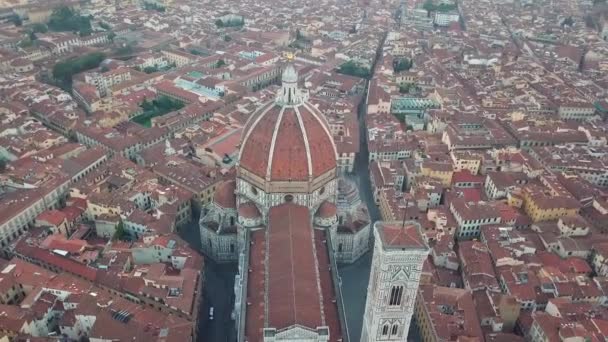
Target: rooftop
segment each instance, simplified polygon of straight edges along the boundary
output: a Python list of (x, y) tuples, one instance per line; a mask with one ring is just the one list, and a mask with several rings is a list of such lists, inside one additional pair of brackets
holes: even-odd
[(385, 222), (379, 221), (374, 224), (374, 226), (382, 240), (385, 249), (409, 249), (428, 250), (428, 247), (424, 239), (420, 230), (420, 224), (414, 221), (395, 222)]

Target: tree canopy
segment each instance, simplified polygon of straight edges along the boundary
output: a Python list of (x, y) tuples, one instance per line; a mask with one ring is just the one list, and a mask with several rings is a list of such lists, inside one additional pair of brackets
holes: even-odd
[(89, 54), (82, 56), (65, 60), (56, 64), (53, 69), (53, 77), (57, 80), (66, 84), (71, 84), (72, 76), (83, 71), (95, 68), (106, 58), (105, 54), (98, 52), (94, 52)]
[(133, 121), (147, 127), (150, 127), (152, 118), (159, 116), (161, 116), (173, 111), (178, 110), (184, 107), (183, 103), (172, 99), (169, 97), (163, 95), (151, 101), (145, 99), (140, 105), (144, 112), (143, 114), (134, 117), (132, 120)]
[(113, 240), (122, 240), (126, 238), (127, 234), (127, 233), (124, 227), (124, 223), (120, 220), (116, 227), (113, 238)]
[(368, 78), (370, 74), (370, 70), (368, 68), (361, 66), (355, 62), (351, 60), (351, 61), (341, 64), (337, 71), (340, 73), (348, 75), (353, 76), (364, 78)]
[(456, 9), (458, 5), (454, 4), (450, 4), (442, 3), (438, 5), (434, 4), (433, 0), (427, 0), (423, 5), (423, 9), (430, 13), (431, 12), (448, 12)]
[(31, 26), (31, 30), (36, 33), (44, 33), (48, 32), (48, 27), (44, 24), (40, 23), (36, 23)]
[(155, 10), (161, 12), (165, 12), (165, 7), (159, 5), (154, 3), (144, 2), (144, 9), (147, 10)]
[(23, 22), (20, 16), (16, 14), (14, 14), (14, 15), (10, 17), (9, 21), (11, 21), (14, 25), (18, 27), (22, 26)]
[(394, 72), (398, 72), (406, 70), (409, 70), (412, 66), (412, 61), (406, 58), (401, 58), (394, 60), (393, 65)]
[(227, 27), (239, 27), (244, 25), (244, 18), (240, 17), (241, 18), (236, 18), (230, 19), (225, 21), (221, 19), (217, 19), (215, 22), (216, 27), (220, 28)]
[(91, 21), (91, 17), (81, 15), (78, 11), (66, 6), (60, 6), (62, 7), (55, 8), (52, 13), (48, 25), (49, 29), (53, 31), (63, 32), (64, 31), (78, 32), (81, 36), (88, 35), (92, 32)]

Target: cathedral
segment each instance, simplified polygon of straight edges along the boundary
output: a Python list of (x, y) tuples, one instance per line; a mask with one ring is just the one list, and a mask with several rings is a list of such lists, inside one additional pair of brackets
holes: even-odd
[(239, 341), (259, 342), (284, 341), (348, 341), (348, 334), (341, 294), (341, 282), (337, 273), (337, 263), (352, 263), (369, 250), (371, 238), (371, 226), (367, 209), (360, 199), (356, 184), (338, 172), (336, 147), (324, 115), (308, 101), (308, 93), (298, 87), (298, 75), (293, 66), (287, 65), (282, 76), (282, 85), (275, 98), (258, 108), (250, 117), (244, 127), (241, 140), (235, 179), (225, 181), (217, 187), (213, 199), (201, 216), (200, 229), (203, 252), (216, 262), (238, 262), (239, 270), (235, 283), (235, 304), (233, 312)]

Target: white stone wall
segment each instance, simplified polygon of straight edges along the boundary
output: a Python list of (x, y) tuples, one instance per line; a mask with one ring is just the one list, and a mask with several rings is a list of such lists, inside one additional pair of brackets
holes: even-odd
[[(406, 341), (412, 315), (414, 310), (417, 291), (424, 261), (428, 254), (428, 250), (416, 249), (383, 249), (381, 238), (375, 229), (375, 244), (369, 284), (361, 338), (361, 342), (389, 341)], [(389, 301), (393, 287), (402, 287), (402, 293), (399, 305), (390, 305)]]
[(326, 218), (319, 217), (315, 217), (313, 222), (315, 226), (322, 227), (328, 227), (335, 226), (337, 223), (337, 217), (335, 214), (334, 216)]
[(270, 208), (285, 202), (285, 197), (289, 195), (293, 196), (293, 202), (297, 204), (305, 206), (312, 209), (310, 213), (314, 213), (319, 206), (324, 200), (328, 200), (333, 203), (335, 200), (337, 185), (337, 180), (333, 179), (323, 186), (311, 193), (266, 193), (243, 179), (237, 178), (237, 204), (239, 205), (250, 201), (256, 204), (260, 210), (265, 222), (268, 211)]
[(369, 250), (369, 242), (370, 234), (369, 236), (370, 225), (368, 224), (367, 226), (355, 233), (338, 233), (335, 228), (331, 230), (332, 234), (332, 240), (334, 253), (337, 263), (353, 263), (365, 253)]

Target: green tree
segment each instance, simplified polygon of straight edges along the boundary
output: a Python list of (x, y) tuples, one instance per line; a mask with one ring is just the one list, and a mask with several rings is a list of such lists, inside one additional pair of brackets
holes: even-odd
[(225, 35), (223, 39), (224, 39), (225, 42), (229, 42), (233, 39), (228, 35)]
[(158, 108), (159, 110), (168, 112), (170, 111), (177, 110), (183, 108), (183, 104), (180, 102), (173, 100), (167, 96), (162, 95), (164, 96), (159, 96), (158, 98), (153, 101), (154, 106)]
[(69, 59), (58, 63), (53, 67), (53, 77), (57, 80), (66, 84), (71, 84), (72, 76), (83, 71), (95, 68), (105, 59), (105, 54), (98, 52), (94, 52), (92, 53), (78, 57)]
[(435, 10), (436, 7), (435, 6), (433, 2), (433, 0), (426, 0), (424, 4), (423, 5), (423, 9), (424, 9), (429, 13)]
[(17, 27), (18, 27), (22, 26), (23, 22), (20, 16), (16, 14), (10, 18), (10, 21)]
[(449, 4), (443, 3), (441, 4), (435, 8), (436, 11), (441, 12), (447, 12), (455, 10), (458, 7), (454, 4)]
[(144, 98), (144, 99), (140, 106), (145, 111), (153, 110), (154, 106), (151, 102)]
[(157, 66), (149, 66), (151, 67), (146, 67), (143, 69), (143, 73), (144, 72), (148, 74), (155, 73), (153, 72), (158, 72), (159, 70)]
[(127, 236), (127, 232), (125, 231), (124, 224), (122, 220), (120, 220), (116, 227), (113, 238), (113, 240), (123, 240)]
[(92, 34), (92, 29), (82, 29), (84, 30), (80, 30), (78, 33), (80, 37), (88, 36)]
[(226, 65), (225, 61), (222, 59), (221, 59), (216, 63), (216, 67), (218, 67), (218, 68), (223, 66)]
[(152, 3), (144, 2), (144, 9), (147, 10), (155, 10), (159, 12), (165, 12), (165, 7)]
[(111, 26), (107, 23), (103, 22), (101, 22), (100, 21), (99, 26), (102, 28), (107, 31), (110, 31), (111, 30)]
[(398, 72), (402, 71), (411, 69), (412, 64), (411, 60), (410, 60), (406, 58), (398, 58), (400, 59), (396, 59), (393, 63), (393, 66), (394, 72)]
[(20, 42), (19, 40), (18, 46), (24, 48), (31, 47), (33, 45), (33, 41), (30, 38), (28, 34), (28, 37), (23, 39)]
[(112, 31), (110, 31), (107, 36), (110, 41), (110, 42), (114, 42), (115, 36), (116, 38), (116, 33), (115, 33)]
[(44, 33), (48, 32), (48, 28), (47, 25), (40, 23), (34, 23), (31, 28), (33, 32), (38, 33)]
[(0, 159), (0, 172), (4, 172), (6, 170), (8, 162), (5, 159), (1, 158)]
[(217, 19), (215, 22), (216, 27), (220, 28), (224, 27), (224, 24), (222, 20), (221, 19)]
[(92, 33), (91, 18), (87, 16), (83, 16), (78, 12), (67, 6), (60, 6), (62, 7), (55, 8), (52, 13), (48, 25), (50, 30), (60, 32), (66, 31), (77, 32), (82, 35), (86, 35)]
[(360, 66), (355, 62), (351, 60), (341, 65), (340, 66), (337, 71), (340, 73), (348, 75), (353, 76), (364, 78), (368, 78), (370, 74), (370, 70), (368, 68)]

